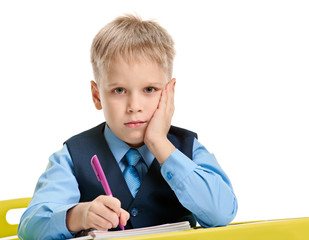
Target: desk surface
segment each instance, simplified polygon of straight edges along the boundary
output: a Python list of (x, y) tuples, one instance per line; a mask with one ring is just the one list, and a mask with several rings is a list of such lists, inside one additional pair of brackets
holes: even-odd
[(304, 218), (286, 219), (263, 221), (255, 221), (249, 222), (233, 223), (225, 227), (208, 228), (198, 228), (185, 231), (170, 233), (148, 235), (113, 239), (116, 240), (118, 239), (127, 240), (192, 240), (239, 240), (304, 240), (309, 239), (309, 217)]
[(150, 240), (154, 239), (163, 240), (191, 240), (189, 239), (196, 240), (204, 239), (211, 240), (262, 240), (296, 240), (300, 240), (309, 239), (309, 217), (307, 218), (285, 219), (280, 220), (260, 221), (249, 222), (239, 223), (233, 223), (225, 227), (207, 228), (201, 228), (193, 229), (185, 231), (170, 233), (161, 234), (157, 234), (142, 236), (123, 238), (120, 239), (127, 240)]

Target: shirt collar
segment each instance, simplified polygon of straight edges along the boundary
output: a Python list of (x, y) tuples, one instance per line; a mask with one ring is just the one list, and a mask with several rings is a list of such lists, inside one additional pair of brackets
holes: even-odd
[[(108, 126), (106, 123), (104, 131), (104, 136), (110, 149), (116, 160), (118, 164), (122, 160), (124, 156), (131, 147), (126, 143), (116, 136)], [(148, 145), (144, 145), (138, 148), (137, 149), (143, 158), (148, 168), (149, 168), (153, 161), (155, 157), (154, 156), (149, 150), (147, 146)]]

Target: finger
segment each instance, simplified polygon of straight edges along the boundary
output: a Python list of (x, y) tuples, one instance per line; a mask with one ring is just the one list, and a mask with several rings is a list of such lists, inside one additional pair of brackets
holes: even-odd
[(108, 208), (112, 211), (114, 212), (118, 215), (120, 214), (121, 206), (121, 202), (116, 198), (110, 196), (102, 195), (98, 197), (94, 200), (94, 202), (95, 204), (99, 204), (99, 206), (104, 206)]
[(121, 205), (120, 201), (118, 199), (108, 196), (100, 196), (94, 201), (93, 205), (90, 210), (92, 212), (96, 214), (103, 219), (104, 219), (109, 222), (112, 226), (113, 227), (117, 227), (119, 223), (119, 217), (121, 209), (120, 205)]
[(171, 82), (172, 82), (171, 85), (172, 83), (171, 89), (172, 87), (171, 94), (171, 103), (174, 107), (174, 102), (175, 92), (175, 88), (176, 80), (174, 77)]
[(126, 225), (128, 220), (129, 220), (130, 216), (130, 214), (126, 211), (122, 209), (122, 211), (121, 211), (119, 219), (120, 223), (124, 226)]
[(175, 90), (176, 78), (174, 78), (172, 79), (173, 83), (173, 90)]
[(171, 111), (173, 115), (175, 108), (175, 94), (174, 89), (172, 94), (171, 101)]
[(98, 230), (106, 230), (110, 229), (114, 227), (112, 223), (106, 219), (96, 214), (92, 217), (91, 223), (92, 221), (92, 226), (90, 226), (90, 228), (94, 228)]
[(174, 93), (175, 83), (175, 79), (172, 79), (170, 82), (168, 87), (167, 106), (166, 110), (169, 115), (173, 115), (174, 109)]
[(167, 89), (166, 87), (168, 94), (169, 95), (174, 93), (176, 80), (174, 77), (167, 85)]
[(161, 95), (158, 106), (158, 109), (163, 109), (167, 104), (167, 90), (166, 88), (162, 90)]
[(96, 213), (91, 211), (88, 211), (87, 214), (87, 216), (83, 225), (84, 227), (84, 229), (94, 228), (100, 230), (108, 229), (112, 228), (112, 223), (111, 223), (104, 218), (103, 218)]
[(97, 213), (100, 217), (105, 219), (106, 221), (110, 222), (113, 228), (117, 227), (119, 223), (119, 215), (120, 213), (118, 214), (113, 211), (110, 209), (106, 207), (105, 207), (101, 209), (101, 211)]
[(110, 209), (114, 212), (118, 214), (116, 215), (119, 215), (121, 210), (121, 203), (118, 199), (113, 197), (107, 196), (107, 198), (102, 201), (104, 201), (104, 205)]

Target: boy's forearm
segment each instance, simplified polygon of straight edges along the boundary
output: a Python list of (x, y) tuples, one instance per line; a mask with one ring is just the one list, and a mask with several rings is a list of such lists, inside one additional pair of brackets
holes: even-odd
[[(193, 213), (200, 225), (204, 227), (226, 226), (235, 216), (238, 208), (237, 201), (230, 182), (228, 178), (217, 162), (214, 155), (209, 153), (202, 145), (193, 144), (193, 159), (191, 159), (182, 152), (177, 150), (169, 157), (167, 162), (161, 167), (161, 173), (163, 177), (172, 189), (183, 206)], [(173, 177), (169, 178), (170, 173), (172, 173)]]
[(58, 239), (65, 238), (67, 239), (72, 238), (72, 234), (67, 228), (65, 222), (67, 211), (68, 209), (72, 208), (73, 204), (65, 205), (53, 203), (47, 202), (49, 203), (43, 202), (45, 203), (37, 203), (28, 207), (21, 218), (18, 231), (18, 235), (19, 239)]
[(165, 139), (154, 141), (153, 141), (146, 143), (147, 146), (150, 151), (156, 158), (160, 164), (163, 164), (170, 155), (174, 152), (175, 148), (175, 147), (167, 138), (163, 138)]

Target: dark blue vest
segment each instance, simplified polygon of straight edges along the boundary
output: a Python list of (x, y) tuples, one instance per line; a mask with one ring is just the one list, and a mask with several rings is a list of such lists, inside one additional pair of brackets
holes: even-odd
[[(132, 196), (119, 167), (114, 157), (109, 148), (104, 136), (105, 122), (98, 126), (74, 136), (66, 141), (67, 146), (73, 162), (75, 176), (79, 185), (80, 194), (81, 194), (80, 202), (92, 201), (100, 195), (105, 194), (101, 184), (94, 173), (90, 161), (93, 155), (97, 155), (107, 179), (114, 197), (118, 198), (121, 202), (122, 208), (130, 213), (130, 219), (125, 229), (144, 227), (187, 220), (190, 221), (191, 226), (196, 226), (196, 221), (192, 213), (183, 207), (172, 190), (161, 175), (159, 162), (154, 160), (143, 180), (135, 199)], [(179, 150), (192, 159), (192, 150), (194, 138), (197, 138), (196, 133), (183, 129), (172, 126), (168, 134), (168, 138), (174, 145)]]

